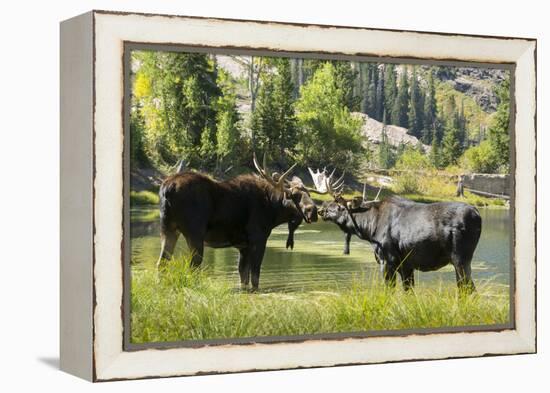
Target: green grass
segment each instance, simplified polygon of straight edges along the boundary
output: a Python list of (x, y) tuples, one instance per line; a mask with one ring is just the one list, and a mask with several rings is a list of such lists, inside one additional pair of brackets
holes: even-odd
[(427, 195), (417, 194), (402, 194), (403, 197), (419, 202), (427, 203), (445, 201), (454, 201), (465, 202), (477, 207), (495, 208), (497, 209), (502, 208), (506, 208), (506, 204), (504, 200), (500, 199), (492, 198), (488, 198), (476, 195), (469, 192), (465, 190), (464, 197), (448, 196), (444, 197)]
[[(383, 189), (379, 196), (380, 200), (392, 195), (399, 195), (405, 198), (418, 202), (427, 203), (447, 201), (456, 201), (465, 202), (477, 207), (496, 208), (506, 208), (506, 202), (502, 199), (490, 198), (482, 197), (466, 191), (464, 197), (460, 197), (445, 195), (428, 195), (417, 193), (408, 193), (398, 194), (387, 189)], [(333, 201), (333, 197), (330, 195), (318, 195), (316, 194), (312, 196), (314, 200), (319, 203), (326, 201)], [(346, 193), (342, 196), (346, 199), (351, 199), (357, 196), (361, 196), (361, 192), (357, 192)], [(369, 195), (369, 200), (375, 197), (373, 195)]]
[(132, 274), (131, 297), (131, 342), (137, 343), (243, 337), (292, 335), (418, 328), (483, 325), (507, 323), (509, 315), (509, 299), (507, 287), (489, 283), (477, 283), (478, 290), (474, 295), (458, 295), (455, 285), (443, 284), (428, 287), (419, 287), (410, 292), (404, 292), (399, 286), (395, 289), (389, 289), (376, 279), (368, 280), (357, 277), (351, 286), (336, 292), (250, 293), (238, 290), (238, 284), (233, 285), (211, 279), (207, 271), (190, 269), (188, 259), (170, 262), (163, 272), (158, 273), (153, 269), (133, 269)]
[(160, 212), (158, 208), (154, 208), (151, 206), (143, 205), (139, 205), (142, 207), (135, 207), (131, 209), (130, 214), (130, 218), (131, 222), (150, 222), (154, 221), (159, 220), (160, 216)]
[(143, 191), (130, 191), (130, 201), (131, 205), (158, 205), (159, 201), (159, 197), (157, 193), (150, 191), (145, 190)]

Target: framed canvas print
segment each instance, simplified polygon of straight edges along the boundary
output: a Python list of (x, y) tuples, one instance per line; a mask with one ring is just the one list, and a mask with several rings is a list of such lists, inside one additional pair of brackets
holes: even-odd
[(61, 23), (61, 369), (89, 380), (97, 381), (497, 355), (536, 352), (536, 100), (536, 40), (528, 39), (127, 13), (93, 11)]

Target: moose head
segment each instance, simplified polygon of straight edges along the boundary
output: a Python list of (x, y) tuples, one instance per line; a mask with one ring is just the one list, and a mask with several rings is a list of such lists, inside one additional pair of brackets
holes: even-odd
[(367, 183), (364, 184), (362, 196), (358, 196), (351, 199), (347, 199), (343, 197), (344, 179), (344, 174), (336, 181), (333, 180), (335, 169), (331, 174), (327, 176), (326, 167), (321, 172), (318, 168), (315, 172), (310, 168), (308, 168), (309, 171), (318, 193), (325, 194), (329, 194), (333, 197), (333, 201), (324, 201), (318, 212), (325, 221), (329, 220), (337, 223), (341, 219), (345, 217), (346, 213), (352, 213), (366, 210), (373, 202), (377, 202), (381, 191), (381, 186), (374, 200), (369, 201), (367, 197)]
[(289, 169), (282, 174), (275, 172), (270, 175), (267, 166), (265, 152), (263, 158), (263, 164), (261, 167), (254, 152), (253, 159), (254, 165), (257, 171), (262, 178), (272, 185), (276, 192), (282, 195), (282, 202), (284, 206), (295, 209), (300, 217), (307, 223), (315, 222), (318, 218), (317, 213), (317, 208), (310, 195), (310, 192), (316, 192), (316, 190), (306, 187), (299, 177), (295, 176), (289, 181), (288, 177), (297, 164), (292, 165)]

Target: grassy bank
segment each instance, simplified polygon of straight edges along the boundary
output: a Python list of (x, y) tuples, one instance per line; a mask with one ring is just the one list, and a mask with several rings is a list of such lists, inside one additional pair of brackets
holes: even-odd
[[(379, 200), (392, 195), (399, 195), (405, 198), (418, 202), (427, 203), (449, 201), (465, 202), (477, 207), (481, 207), (495, 209), (502, 209), (507, 208), (506, 200), (482, 197), (466, 191), (465, 190), (464, 197), (457, 197), (453, 195), (432, 195), (420, 193), (405, 193), (399, 194), (387, 189), (380, 192)], [(329, 195), (313, 195), (314, 200), (318, 202), (328, 201), (332, 201), (333, 197)], [(343, 198), (350, 199), (354, 197), (361, 196), (361, 192), (355, 191), (357, 192), (348, 192), (343, 194)], [(369, 194), (369, 200), (375, 197)]]
[(507, 322), (509, 313), (509, 299), (506, 287), (487, 283), (478, 283), (478, 291), (475, 295), (458, 297), (455, 285), (443, 284), (436, 286), (419, 288), (406, 294), (400, 287), (391, 291), (375, 279), (366, 282), (358, 276), (351, 286), (337, 292), (253, 293), (241, 292), (233, 285), (216, 281), (209, 277), (207, 272), (190, 269), (185, 260), (169, 263), (167, 270), (160, 274), (151, 269), (137, 270), (132, 271), (131, 300), (131, 336), (134, 343), (240, 337), (293, 335), (340, 332), (494, 324)]
[(158, 205), (159, 199), (158, 193), (152, 191), (144, 190), (142, 191), (130, 191), (130, 202), (132, 206), (139, 205)]

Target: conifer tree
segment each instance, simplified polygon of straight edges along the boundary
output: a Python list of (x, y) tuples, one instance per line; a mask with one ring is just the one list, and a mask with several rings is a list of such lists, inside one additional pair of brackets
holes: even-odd
[(376, 68), (374, 64), (369, 64), (369, 81), (370, 81), (367, 92), (367, 99), (369, 104), (367, 113), (371, 118), (376, 118), (376, 108), (377, 104), (376, 100), (377, 96), (377, 80), (378, 76), (376, 72)]
[(222, 88), (223, 96), (218, 99), (216, 106), (217, 111), (216, 124), (216, 143), (217, 169), (222, 170), (234, 164), (241, 149), (239, 145), (240, 139), (239, 115), (236, 104), (236, 95), (229, 74), (222, 69), (219, 69), (217, 83)]
[(278, 59), (275, 63), (276, 73), (266, 73), (262, 78), (262, 84), (259, 91), (255, 110), (252, 117), (252, 124), (256, 137), (256, 143), (259, 150), (276, 151), (279, 158), (284, 161), (285, 151), (288, 149), (292, 150), (296, 142), (296, 119), (294, 111), (294, 98), (293, 100), (294, 89), (289, 59)]
[(430, 160), (432, 164), (435, 168), (441, 168), (441, 161), (440, 142), (435, 132), (432, 132), (432, 137), (430, 155)]
[(408, 128), (409, 124), (408, 114), (410, 97), (409, 93), (409, 89), (408, 72), (407, 67), (403, 67), (402, 72), (400, 78), (400, 82), (398, 86), (398, 93), (392, 111), (392, 124), (398, 125), (402, 127)]
[[(428, 73), (427, 90), (425, 95), (424, 106), (424, 124), (422, 138), (423, 143), (427, 144), (431, 143), (434, 139), (437, 117), (437, 103), (435, 93), (435, 84), (433, 74), (433, 69), (430, 69)], [(436, 138), (438, 142), (440, 141)]]
[(509, 144), (510, 138), (509, 134), (510, 108), (510, 83), (509, 79), (505, 79), (497, 89), (497, 91), (500, 102), (497, 107), (497, 110), (494, 118), (488, 130), (488, 139), (496, 157), (497, 165), (507, 171), (509, 164)]
[(410, 96), (410, 101), (408, 115), (408, 125), (409, 133), (415, 137), (420, 138), (422, 133), (423, 125), (422, 113), (423, 109), (421, 103), (422, 105), (422, 99), (420, 89), (418, 83), (416, 66), (413, 66), (411, 79)]
[(450, 113), (444, 128), (444, 132), (441, 149), (441, 163), (444, 167), (457, 164), (458, 160), (462, 153), (464, 147), (461, 140), (460, 117), (459, 113), (456, 108), (456, 103), (453, 96), (450, 103)]
[(363, 114), (368, 114), (369, 103), (368, 98), (368, 88), (370, 84), (369, 63), (359, 63), (360, 95), (361, 95), (360, 110)]
[(161, 167), (173, 165), (183, 157), (191, 165), (200, 165), (199, 156), (203, 138), (201, 136), (204, 131), (214, 132), (216, 125), (216, 110), (215, 103), (222, 93), (216, 82), (217, 74), (215, 59), (207, 55), (195, 53), (185, 53), (142, 51), (137, 51), (131, 55), (140, 65), (134, 77), (135, 89), (133, 98), (143, 117), (142, 147), (150, 163)]
[(376, 67), (378, 75), (378, 82), (376, 92), (375, 119), (379, 121), (383, 121), (384, 111), (384, 100), (385, 82), (384, 67), (379, 67), (377, 63)]
[(335, 69), (335, 75), (336, 83), (342, 95), (342, 99), (345, 105), (348, 109), (351, 112), (359, 110), (360, 98), (354, 95), (354, 88), (357, 71), (353, 69), (350, 61), (332, 61)]
[(384, 75), (385, 80), (384, 83), (384, 107), (385, 111), (386, 119), (390, 120), (393, 119), (393, 110), (394, 104), (396, 100), (398, 91), (397, 86), (397, 81), (396, 76), (395, 65), (391, 64), (387, 64), (383, 67), (385, 68)]

